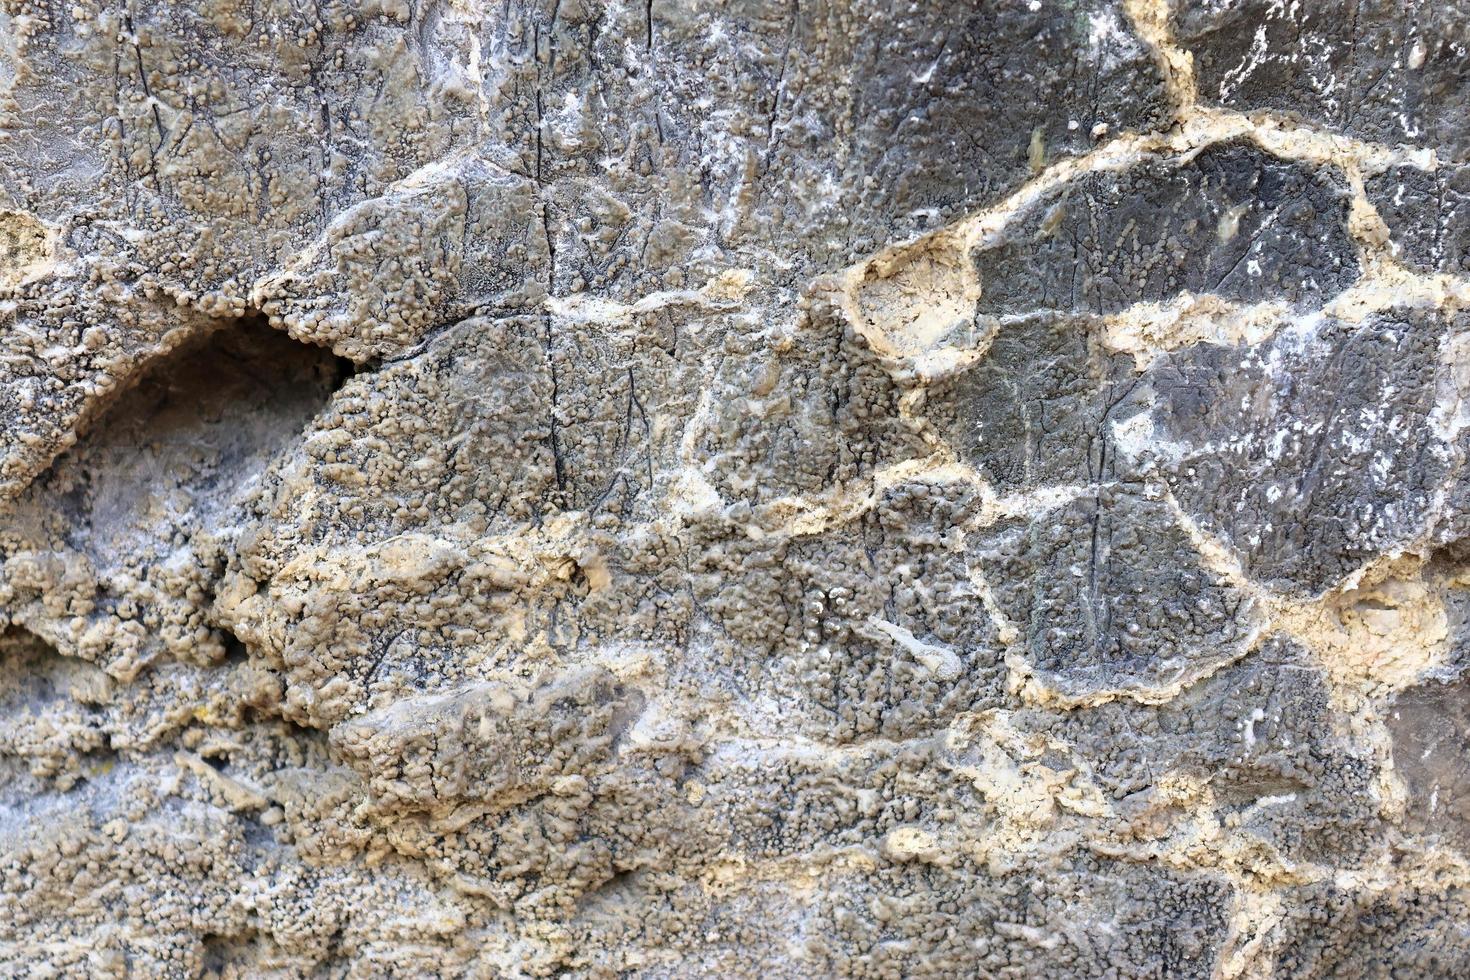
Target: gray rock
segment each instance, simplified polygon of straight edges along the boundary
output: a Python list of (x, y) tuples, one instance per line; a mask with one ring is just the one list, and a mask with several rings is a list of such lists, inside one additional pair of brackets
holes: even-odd
[(1129, 358), (1107, 353), (1102, 344), (1100, 320), (1092, 317), (1038, 314), (996, 326), (984, 358), (926, 393), (925, 415), (961, 458), (975, 466), (1001, 492), (1106, 480), (1117, 474), (1118, 456), (1111, 444), (1111, 421), (1115, 412), (1127, 417), (1127, 398), (1137, 385)]
[(1041, 197), (1008, 225), (995, 243), (982, 245), (974, 257), (983, 289), (978, 312), (1004, 317), (1040, 311), (1110, 314), (1136, 303), (1167, 301), (1182, 291), (1209, 293), (1244, 304), (1272, 297), (1312, 306), (1344, 288), (1357, 277), (1357, 261), (1346, 229), (1347, 201), (1342, 183), (1333, 174), (1274, 158), (1246, 140), (1212, 145), (1186, 158), (1148, 158), (1127, 170), (1090, 172)]
[(9, 0), (0, 23), (0, 971), (16, 976), (992, 977), (1451, 976), (1465, 973), (1459, 746), (1470, 605), (1470, 495), (1463, 292), (1463, 12), (1453, 5), (1122, 2), (1118, 0), (381, 1), (336, 5)]
[(1247, 597), (1200, 566), (1195, 550), (1166, 505), (1140, 494), (1136, 485), (1104, 485), (1032, 520), (1003, 523), (973, 543), (972, 559), (990, 584), (1001, 613), (1020, 631), (1023, 656), (1042, 682), (1067, 698), (1082, 698), (1097, 692), (1154, 691), (1208, 672), (1244, 654), (1257, 621)]
[(1148, 450), (1186, 510), (1234, 547), (1250, 575), (1278, 587), (1319, 593), (1376, 555), (1410, 543), (1427, 530), (1437, 490), (1450, 476), (1450, 453), (1433, 422), (1442, 347), (1462, 323), (1431, 312), (1404, 310), (1372, 315), (1358, 326), (1322, 318), (1284, 324), (1273, 338), (1259, 345), (1235, 348), (1203, 344), (1164, 358), (1147, 373), (1145, 398), (1152, 402), (1149, 419), (1158, 444)]
[(1365, 181), (1368, 198), (1387, 225), (1403, 261), (1417, 269), (1458, 274), (1470, 271), (1470, 167), (1446, 166), (1432, 172), (1408, 166), (1398, 166)]
[(1287, 113), (1359, 138), (1394, 145), (1406, 143), (1436, 148), (1446, 160), (1463, 160), (1470, 151), (1470, 138), (1461, 109), (1466, 82), (1465, 6), (1456, 2), (1376, 0), (1339, 0), (1291, 6), (1260, 0), (1234, 3), (1211, 0), (1205, 3), (1171, 3), (1173, 28), (1180, 45), (1193, 55), (1201, 99), (1242, 111), (1266, 109)]
[(1467, 894), (1458, 885), (1442, 889), (1398, 888), (1376, 893), (1351, 893), (1325, 883), (1295, 890), (1280, 934), (1276, 977), (1334, 977), (1456, 976), (1470, 966), (1470, 952), (1463, 928)]
[(1464, 679), (1431, 680), (1398, 694), (1388, 714), (1388, 726), (1392, 735), (1395, 770), (1405, 781), (1409, 795), (1408, 826), (1418, 833), (1445, 837), (1456, 849), (1465, 850), (1470, 844), (1470, 787), (1466, 783), (1461, 764), (1470, 735), (1470, 699)]

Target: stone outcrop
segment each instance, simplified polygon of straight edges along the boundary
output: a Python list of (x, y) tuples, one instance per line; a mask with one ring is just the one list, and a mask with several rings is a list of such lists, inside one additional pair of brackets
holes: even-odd
[(1421, 0), (1203, 0), (420, 1), (341, 5), (5, 0), (0, 17), (0, 972), (7, 976), (1445, 977), (1470, 975), (1470, 424), (1470, 3)]

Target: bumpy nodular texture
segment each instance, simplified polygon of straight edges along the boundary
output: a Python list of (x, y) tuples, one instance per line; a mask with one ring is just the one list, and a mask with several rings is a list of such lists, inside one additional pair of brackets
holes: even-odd
[(0, 975), (64, 977), (570, 977), (1437, 978), (1470, 972), (1470, 4), (1460, 0), (650, 0), (377, 0), (364, 4), (2, 0), (0, 51)]

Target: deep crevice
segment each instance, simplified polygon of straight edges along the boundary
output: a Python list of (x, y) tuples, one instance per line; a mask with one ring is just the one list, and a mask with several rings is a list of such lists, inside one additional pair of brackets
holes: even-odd
[[(1, 720), (8, 714), (8, 709), (23, 704), (33, 707), (44, 703), (71, 698), (70, 689), (81, 683), (85, 687), (96, 681), (100, 691), (105, 683), (101, 668), (87, 661), (63, 655), (54, 645), (25, 627), (13, 625), (0, 630), (0, 715)], [(80, 704), (92, 706), (97, 702), (86, 699), (74, 699)]]
[[(304, 429), (356, 370), (350, 361), (320, 347), (302, 343), (271, 327), (263, 313), (251, 311), (190, 339), (145, 367), (131, 386), (90, 422), (75, 446), (61, 455), (24, 495), (39, 522), (61, 517), (67, 544), (110, 565), (152, 529), (172, 535), (155, 518), (159, 500), (187, 501), (204, 524), (299, 437)], [(189, 514), (179, 512), (178, 521), (188, 522)]]
[(249, 659), (249, 649), (230, 629), (220, 626), (215, 627), (221, 635), (225, 652), (224, 665), (228, 667), (246, 663)]
[[(272, 327), (264, 314), (254, 310), (196, 334), (148, 364), (91, 419), (78, 441), (28, 487), (16, 504), (0, 549), (46, 553), (82, 568), (97, 581), (97, 615), (181, 623), (199, 603), (195, 587), (211, 592), (223, 567), (228, 539), (242, 517), (238, 509), (277, 461), (286, 456), (356, 368), (327, 349), (303, 343)], [(166, 555), (179, 569), (165, 589), (117, 589), (115, 575), (158, 566)], [(150, 635), (135, 661), (145, 667), (162, 652), (162, 641)], [(236, 639), (217, 633), (225, 646), (225, 661), (238, 662), (249, 656)]]

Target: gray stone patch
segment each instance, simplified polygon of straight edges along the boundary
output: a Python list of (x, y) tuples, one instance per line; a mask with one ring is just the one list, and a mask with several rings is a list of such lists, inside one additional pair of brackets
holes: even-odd
[(1191, 543), (1166, 505), (1141, 493), (1135, 485), (1104, 485), (1032, 520), (1005, 522), (975, 540), (971, 557), (987, 579), (1003, 614), (1021, 631), (1024, 656), (1042, 682), (1067, 697), (1080, 697), (1099, 691), (1156, 689), (1242, 656), (1256, 620), (1248, 598), (1202, 567)]
[[(1155, 129), (1166, 122), (1167, 109), (1160, 72), (1116, 1), (1090, 0), (1069, 4), (979, 3), (927, 0), (900, 12), (882, 1), (858, 6), (867, 23), (855, 24), (846, 40), (854, 83), (851, 117), (855, 124), (842, 182), (855, 188), (855, 222), (844, 232), (862, 249), (939, 225), (956, 214), (1009, 191), (1041, 165), (1092, 150), (1098, 136)], [(839, 53), (821, 42), (827, 27), (820, 12), (798, 30), (808, 44), (833, 56)], [(830, 159), (831, 147), (814, 138), (803, 146), (815, 162)], [(800, 92), (792, 115), (815, 105), (814, 90)]]
[(1435, 312), (1405, 310), (1376, 314), (1357, 325), (1326, 319), (1284, 323), (1272, 339), (1255, 346), (1231, 347), (1203, 344), (1168, 355), (1149, 369), (1140, 399), (1152, 400), (1153, 442), (1146, 450), (1186, 511), (1233, 546), (1250, 575), (1274, 587), (1319, 593), (1379, 553), (1406, 544), (1425, 530), (1436, 490), (1449, 473), (1448, 452), (1433, 423), (1441, 346), (1451, 327)]
[(1464, 761), (1470, 748), (1470, 680), (1463, 677), (1452, 680), (1430, 680), (1399, 693), (1388, 712), (1388, 728), (1392, 735), (1395, 772), (1404, 780), (1408, 794), (1407, 827), (1418, 833), (1437, 837), (1462, 850), (1470, 850), (1470, 780), (1464, 772)]
[(707, 655), (691, 655), (681, 668), (695, 682), (713, 675), (723, 687), (745, 698), (766, 698), (813, 737), (837, 744), (869, 738), (907, 739), (932, 736), (959, 714), (996, 708), (1006, 703), (1004, 653), (991, 618), (971, 582), (961, 529), (975, 505), (972, 492), (962, 484), (916, 483), (888, 487), (870, 513), (847, 527), (805, 536), (749, 538), (740, 524), (701, 526), (686, 543), (690, 581)]
[(1289, 861), (1311, 860), (1342, 867), (1366, 860), (1382, 834), (1371, 787), (1374, 768), (1335, 731), (1329, 690), (1320, 669), (1303, 649), (1291, 642), (1272, 638), (1241, 661), (1225, 667), (1162, 705), (1118, 701), (1061, 713), (1028, 710), (1017, 715), (1022, 730), (1042, 732), (1068, 746), (1126, 818), (1151, 819), (1172, 804), (1158, 789), (1171, 776), (1208, 782), (1220, 814), (1233, 814), (1243, 829)]
[(1090, 317), (1038, 315), (997, 326), (989, 348), (980, 362), (929, 390), (922, 413), (963, 459), (976, 467), (1001, 492), (1107, 479), (1114, 475), (1117, 459), (1110, 446), (1109, 419), (1126, 401), (1135, 384), (1131, 358), (1110, 354), (1101, 347), (1099, 320)]
[[(823, 938), (816, 972), (821, 975), (1020, 976), (1078, 980), (1118, 976), (1208, 979), (1227, 936), (1227, 910), (1234, 891), (1223, 878), (1136, 864), (1080, 853), (1057, 863), (1029, 862), (1008, 869), (936, 868), (917, 863), (883, 868), (866, 879), (854, 878), (829, 892), (816, 911), (814, 926)], [(910, 949), (923, 948), (922, 968), (910, 972)]]
[(1370, 891), (1345, 890), (1328, 882), (1298, 888), (1287, 894), (1286, 913), (1277, 944), (1278, 951), (1273, 976), (1284, 978), (1337, 978), (1460, 977), (1470, 972), (1470, 934), (1464, 926), (1470, 911), (1465, 888), (1453, 885), (1440, 890), (1409, 886)]
[(1419, 270), (1460, 274), (1470, 271), (1470, 166), (1446, 166), (1432, 172), (1407, 166), (1399, 166), (1366, 180), (1365, 189), (1369, 200), (1388, 226), (1399, 259)]
[(1048, 310), (1110, 314), (1136, 303), (1166, 301), (1182, 291), (1214, 294), (1240, 303), (1276, 298), (1312, 305), (1348, 286), (1358, 275), (1357, 261), (1346, 227), (1348, 203), (1343, 184), (1330, 173), (1272, 157), (1251, 142), (1235, 141), (1212, 145), (1187, 158), (1150, 158), (1122, 172), (1092, 171), (1043, 197), (1010, 223), (996, 242), (982, 246), (974, 255), (982, 286), (979, 313), (1003, 316)]
[(1469, 79), (1466, 24), (1470, 9), (1462, 0), (1316, 0), (1310, 3), (1282, 4), (1267, 0), (1173, 2), (1172, 25), (1176, 41), (1192, 54), (1201, 99), (1241, 111), (1267, 109), (1290, 114), (1360, 138), (1392, 145), (1408, 143), (1437, 147), (1446, 159), (1463, 159), (1470, 150), (1470, 128), (1466, 127), (1463, 108)]

